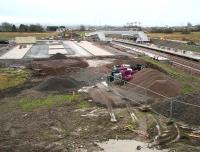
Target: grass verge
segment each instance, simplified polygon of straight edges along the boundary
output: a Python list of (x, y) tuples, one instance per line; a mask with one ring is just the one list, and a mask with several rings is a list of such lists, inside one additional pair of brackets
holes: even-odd
[(28, 111), (33, 111), (34, 109), (41, 108), (49, 108), (63, 105), (63, 104), (68, 102), (69, 103), (79, 98), (81, 96), (77, 95), (49, 95), (49, 96), (42, 98), (34, 99), (30, 99), (24, 98), (26, 99), (21, 99), (19, 103), (19, 107), (23, 109), (21, 110)]
[(148, 36), (153, 37), (163, 38), (166, 39), (179, 40), (184, 41), (182, 40), (187, 41), (191, 41), (195, 42), (200, 43), (200, 32), (192, 32), (189, 34), (183, 34), (179, 32), (176, 32), (171, 34), (159, 33), (148, 33)]
[(12, 68), (0, 68), (0, 90), (10, 88), (10, 87), (14, 87), (23, 83), (29, 78), (31, 74), (29, 70), (16, 69)]
[(162, 63), (159, 62), (151, 59), (147, 57), (143, 57), (144, 60), (153, 65), (157, 67), (165, 72), (173, 78), (177, 80), (182, 86), (182, 93), (187, 94), (185, 93), (200, 92), (200, 78), (198, 77), (187, 74), (183, 71), (171, 66), (171, 65), (166, 64)]
[(58, 34), (55, 32), (45, 32), (41, 33), (27, 32), (0, 32), (0, 40), (4, 40), (13, 39), (16, 37), (22, 37), (33, 36), (39, 39), (43, 37), (54, 36)]
[(77, 106), (77, 108), (81, 109), (90, 108), (91, 106), (92, 105), (88, 102), (83, 100), (84, 101), (80, 101), (80, 102)]

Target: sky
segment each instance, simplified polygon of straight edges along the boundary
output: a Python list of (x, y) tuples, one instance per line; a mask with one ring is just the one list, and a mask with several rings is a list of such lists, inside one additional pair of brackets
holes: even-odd
[(21, 23), (31, 24), (30, 23), (36, 24), (37, 23), (45, 25), (49, 24), (52, 25), (78, 25), (82, 24), (87, 25), (124, 25), (128, 22), (141, 22), (141, 26), (179, 26), (186, 25), (188, 21), (194, 24), (200, 24), (200, 0), (0, 0), (0, 22), (6, 22), (18, 24)]

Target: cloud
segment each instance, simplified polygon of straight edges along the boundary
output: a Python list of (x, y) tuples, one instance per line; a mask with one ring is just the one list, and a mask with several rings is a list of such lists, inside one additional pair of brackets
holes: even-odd
[(103, 24), (122, 25), (127, 23), (125, 22), (129, 22), (140, 21), (144, 25), (172, 25), (179, 24), (183, 22), (189, 22), (196, 23), (200, 22), (199, 18), (200, 10), (198, 7), (200, 6), (200, 1), (198, 0), (136, 0), (58, 0), (54, 1), (48, 0), (7, 0), (1, 2), (0, 17), (0, 21), (7, 21), (15, 23), (21, 23), (19, 22), (28, 23), (36, 23), (65, 24), (98, 24), (105, 25)]

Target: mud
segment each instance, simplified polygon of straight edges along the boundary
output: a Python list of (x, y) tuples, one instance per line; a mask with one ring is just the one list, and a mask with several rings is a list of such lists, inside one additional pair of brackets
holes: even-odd
[[(109, 121), (109, 115), (105, 109), (99, 109), (94, 108), (82, 110), (77, 110), (73, 105), (78, 103), (74, 103), (72, 104), (68, 104), (64, 106), (50, 109), (40, 109), (33, 112), (14, 111), (1, 113), (0, 122), (1, 127), (0, 130), (1, 131), (0, 138), (0, 151), (18, 151), (23, 152), (40, 151), (70, 151), (68, 152), (80, 151), (84, 149), (88, 151), (100, 151), (101, 149), (94, 143), (97, 141), (102, 141), (106, 139), (113, 138), (130, 139), (137, 135), (132, 132), (125, 129), (126, 124), (129, 120), (127, 118), (126, 113), (124, 114), (123, 110), (116, 110), (115, 113), (121, 113), (122, 118), (117, 119), (121, 121), (116, 124)], [(95, 116), (87, 116), (88, 113), (93, 111), (95, 110), (94, 114)]]
[(0, 100), (6, 97), (12, 97), (16, 96), (22, 92), (32, 88), (36, 86), (41, 82), (37, 81), (27, 80), (29, 81), (27, 81), (23, 84), (20, 85), (16, 87), (10, 88), (4, 90), (0, 90)]

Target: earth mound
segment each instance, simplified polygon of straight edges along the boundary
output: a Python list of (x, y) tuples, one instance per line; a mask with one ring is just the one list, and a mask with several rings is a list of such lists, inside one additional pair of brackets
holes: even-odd
[(32, 65), (32, 69), (34, 70), (35, 75), (56, 75), (65, 74), (66, 72), (70, 72), (80, 70), (80, 68), (84, 68), (88, 67), (88, 63), (85, 60), (81, 59), (71, 59), (67, 58), (69, 59), (57, 59), (49, 60), (37, 61), (33, 61)]
[(157, 93), (159, 93), (157, 94), (153, 93), (154, 92), (148, 91), (148, 94), (155, 97), (159, 97), (159, 95), (157, 95), (160, 94), (164, 96), (170, 97), (174, 97), (177, 96), (181, 94), (181, 88), (180, 84), (165, 74), (156, 70), (148, 68), (147, 68), (140, 71), (135, 74), (133, 79), (130, 82), (137, 85), (144, 87), (153, 91)]
[(67, 58), (64, 54), (58, 53), (56, 53), (56, 54), (50, 57), (50, 59), (67, 59)]
[(34, 88), (35, 90), (40, 91), (59, 91), (57, 92), (71, 91), (78, 90), (76, 89), (81, 87), (81, 83), (77, 81), (72, 78), (68, 77), (70, 78), (62, 77), (51, 77), (53, 78), (49, 78), (44, 81)]

